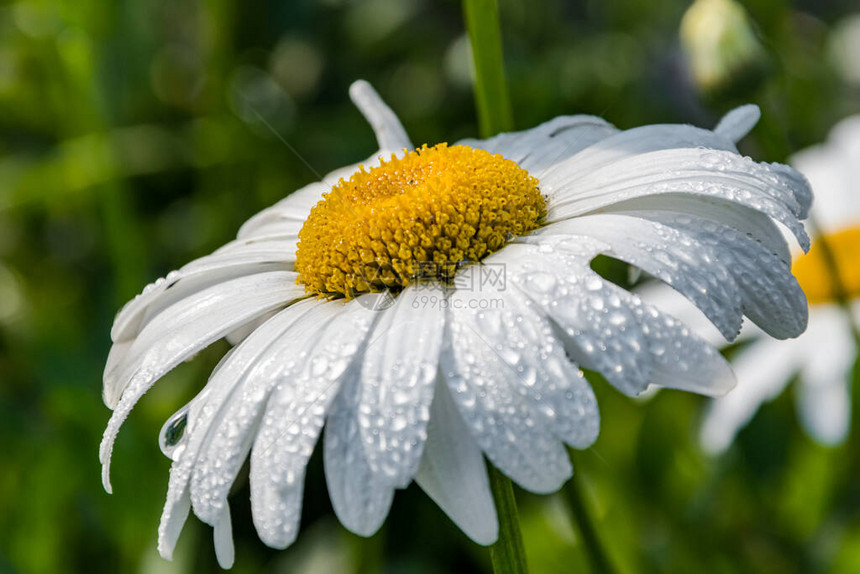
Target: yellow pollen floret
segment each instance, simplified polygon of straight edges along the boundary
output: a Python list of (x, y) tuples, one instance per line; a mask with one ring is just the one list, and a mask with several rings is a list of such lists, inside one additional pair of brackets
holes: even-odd
[[(811, 304), (837, 301), (837, 293), (831, 270), (831, 266), (822, 248), (821, 241), (816, 241), (807, 254), (799, 257), (793, 265), (793, 272)], [(838, 268), (840, 282), (845, 296), (850, 298), (860, 296), (860, 226), (836, 232), (824, 238)]]
[(545, 201), (538, 188), (538, 181), (515, 163), (496, 154), (462, 145), (425, 147), (398, 158), (393, 155), (378, 167), (368, 170), (362, 168), (347, 180), (341, 179), (312, 210), (300, 231), (295, 267), (308, 292), (331, 296), (349, 296), (387, 289), (398, 290), (425, 277), (450, 281), (459, 266), (480, 260), (500, 248), (513, 237), (537, 229), (545, 213)]

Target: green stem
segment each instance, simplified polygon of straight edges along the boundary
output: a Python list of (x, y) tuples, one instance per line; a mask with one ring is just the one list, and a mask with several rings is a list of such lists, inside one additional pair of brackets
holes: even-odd
[(489, 469), (490, 484), (499, 520), (499, 536), (497, 542), (490, 547), (490, 553), (494, 574), (526, 574), (528, 570), (520, 528), (517, 508), (511, 481), (507, 476), (490, 464)]
[[(505, 79), (498, 6), (497, 0), (464, 0), (464, 15), (472, 51), (475, 74), (475, 97), (481, 136), (488, 137), (504, 131), (510, 131), (513, 125), (511, 108)], [(489, 468), (489, 479), (499, 521), (499, 536), (497, 542), (489, 549), (494, 572), (498, 574), (524, 574), (528, 571), (515, 497), (511, 480), (490, 463)]]
[(369, 537), (364, 537), (350, 533), (349, 537), (351, 560), (353, 566), (352, 571), (356, 574), (381, 574), (384, 569), (385, 527), (383, 526), (378, 532)]
[(593, 572), (597, 574), (612, 574), (614, 570), (608, 556), (601, 543), (580, 488), (576, 474), (567, 483), (564, 488), (564, 495), (582, 539)]
[(504, 131), (511, 131), (513, 127), (511, 106), (505, 78), (500, 27), (497, 0), (464, 0), (464, 14), (472, 51), (475, 71), (475, 96), (481, 136), (488, 137)]

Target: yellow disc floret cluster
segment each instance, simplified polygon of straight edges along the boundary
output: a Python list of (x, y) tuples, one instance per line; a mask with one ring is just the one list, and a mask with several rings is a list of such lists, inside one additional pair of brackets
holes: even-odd
[(538, 188), (538, 181), (512, 161), (486, 151), (462, 145), (425, 146), (400, 158), (393, 156), (374, 169), (362, 168), (347, 180), (341, 179), (312, 210), (300, 232), (295, 264), (300, 280), (309, 292), (323, 295), (352, 297), (361, 293), (387, 289), (398, 290), (425, 277), (449, 281), (460, 266), (480, 260), (500, 248), (512, 237), (529, 232), (538, 227), (545, 212), (545, 201)]
[[(848, 298), (860, 297), (860, 227), (853, 227), (825, 236), (823, 243), (820, 239), (814, 243), (808, 254), (799, 257), (794, 264), (792, 269), (810, 304), (834, 302), (838, 299), (838, 288), (842, 291), (841, 295)], [(838, 268), (838, 283), (834, 279), (832, 270), (834, 265)]]

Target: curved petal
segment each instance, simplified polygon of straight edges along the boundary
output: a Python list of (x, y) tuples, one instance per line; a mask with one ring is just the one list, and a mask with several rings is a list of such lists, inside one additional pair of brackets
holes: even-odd
[(410, 149), (414, 147), (401, 123), (394, 112), (388, 107), (375, 90), (369, 83), (363, 80), (357, 80), (350, 86), (349, 93), (353, 103), (357, 106), (373, 129), (376, 136), (380, 149), (399, 150), (406, 148)]
[(455, 403), (475, 440), (493, 464), (523, 487), (534, 492), (546, 493), (555, 491), (571, 476), (572, 470), (567, 453), (561, 442), (542, 421), (542, 416), (534, 410), (529, 401), (515, 390), (517, 375), (506, 365), (499, 366), (500, 360), (496, 350), (486, 343), (467, 314), (450, 311), (449, 315), (448, 332), (441, 357), (441, 369)]
[(649, 219), (665, 216), (667, 214), (701, 219), (725, 225), (745, 234), (762, 244), (763, 248), (786, 264), (791, 264), (791, 255), (785, 237), (776, 224), (766, 215), (753, 209), (722, 198), (707, 198), (683, 194), (668, 193), (652, 196), (645, 196), (615, 203), (600, 209), (598, 213), (619, 213)]
[(527, 239), (536, 241), (545, 236), (558, 236), (583, 235), (605, 242), (609, 247), (606, 253), (637, 267), (657, 277), (693, 301), (729, 340), (735, 339), (740, 330), (742, 319), (742, 296), (725, 257), (730, 251), (702, 242), (698, 233), (690, 233), (652, 221), (626, 215), (604, 214), (592, 214), (549, 225)]
[(382, 316), (370, 335), (361, 370), (361, 385), (359, 399), (359, 425), (368, 463), (371, 469), (396, 487), (404, 487), (409, 484), (419, 465), (423, 450), (443, 334), (445, 293), (437, 286), (430, 284), (417, 284), (406, 288), (398, 296), (393, 307), (382, 311)]
[(296, 296), (296, 286), (289, 283), (289, 274), (282, 272), (271, 272), (238, 279), (207, 289), (173, 306), (153, 319), (134, 342), (121, 363), (110, 373), (106, 373), (105, 386), (106, 392), (114, 392), (121, 397), (105, 431), (100, 448), (104, 487), (110, 492), (109, 470), (111, 453), (116, 436), (122, 424), (139, 398), (162, 376), (178, 364), (247, 321), (272, 309), (289, 304)]
[(283, 376), (270, 397), (252, 449), (250, 478), (252, 509), (255, 525), (262, 541), (272, 547), (287, 548), (296, 538), (301, 510), (305, 467), (312, 453), (329, 408), (339, 389), (341, 379), (378, 314), (362, 299), (347, 303), (316, 337), (306, 341), (300, 354), (303, 358), (289, 379)]
[[(799, 219), (806, 217), (812, 193), (803, 177), (786, 166), (760, 164), (731, 152), (709, 149), (692, 148), (656, 151), (625, 158), (584, 174), (580, 171), (581, 165), (575, 170), (566, 165), (551, 176), (541, 179), (541, 188), (550, 196), (547, 221), (554, 222), (602, 209), (622, 201), (667, 193), (678, 193), (705, 198), (716, 197), (757, 210), (783, 224), (793, 233), (805, 251), (809, 246), (809, 239)], [(574, 156), (567, 165), (580, 156)]]
[(644, 303), (636, 296), (604, 280), (589, 268), (589, 262), (600, 245), (590, 238), (584, 236), (535, 245), (510, 245), (509, 279), (541, 307), (550, 319), (560, 327), (568, 353), (574, 361), (585, 367), (599, 371), (607, 380), (624, 393), (633, 395), (641, 393), (650, 383), (710, 395), (724, 394), (735, 385), (730, 366), (716, 350), (675, 319)]
[(419, 468), (415, 476), (415, 482), (428, 494), (462, 531), (478, 544), (489, 545), (496, 541), (498, 534), (498, 522), (484, 460), (480, 449), (471, 436), (455, 405), (442, 377), (437, 377), (426, 446)]
[(618, 132), (598, 142), (577, 154), (556, 165), (541, 177), (542, 184), (546, 184), (544, 191), (551, 194), (563, 181), (566, 185), (577, 182), (595, 172), (599, 172), (616, 164), (621, 164), (640, 155), (669, 150), (679, 150), (687, 148), (697, 148), (735, 153), (737, 150), (733, 142), (711, 131), (688, 125), (664, 124), (643, 126)]
[(171, 556), (191, 504), (190, 491), (190, 480), (200, 452), (208, 444), (214, 427), (223, 417), (234, 396), (241, 391), (246, 375), (268, 349), (273, 341), (278, 339), (307, 311), (314, 301), (306, 301), (287, 307), (257, 329), (246, 339), (223, 358), (212, 374), (204, 389), (189, 406), (180, 447), (169, 454), (174, 461), (171, 467), (167, 496), (159, 528), (159, 551), (166, 559)]
[(808, 313), (806, 296), (791, 271), (790, 265), (775, 255), (763, 249), (762, 245), (741, 231), (727, 225), (700, 218), (664, 213), (649, 215), (649, 218), (694, 236), (701, 245), (710, 248), (716, 253), (716, 257), (729, 271), (740, 289), (740, 302), (744, 314), (763, 330), (774, 338), (782, 339), (800, 336), (807, 327)]
[(349, 530), (362, 536), (371, 536), (380, 528), (387, 515), (393, 499), (394, 488), (370, 469), (360, 435), (358, 420), (358, 396), (360, 377), (360, 363), (348, 369), (342, 382), (342, 388), (331, 407), (325, 426), (324, 453), (324, 465), (327, 485), (333, 508), (340, 522)]
[(556, 337), (551, 323), (530, 299), (517, 289), (511, 289), (501, 280), (490, 286), (485, 279), (486, 265), (474, 265), (461, 272), (460, 282), (468, 286), (483, 286), (478, 289), (459, 289), (452, 294), (448, 305), (458, 321), (472, 330), (481, 342), (493, 352), (484, 368), (498, 373), (500, 383), (510, 384), (513, 390), (527, 401), (536, 415), (559, 439), (577, 448), (587, 448), (596, 440), (599, 430), (599, 417), (596, 399), (582, 372), (571, 364), (560, 341)]
[(618, 131), (610, 124), (597, 116), (578, 115), (574, 116), (559, 116), (534, 128), (518, 132), (504, 133), (485, 140), (465, 139), (457, 143), (499, 154), (515, 162), (534, 176), (540, 178), (548, 169)]
[[(243, 249), (237, 249), (228, 254), (217, 253), (197, 259), (151, 284), (121, 309), (114, 322), (111, 332), (111, 338), (115, 343), (130, 340), (139, 334), (146, 324), (165, 309), (185, 298), (220, 283), (252, 274), (278, 270), (291, 271), (294, 253), (284, 249), (284, 244), (247, 246)], [(291, 282), (295, 283), (296, 277), (293, 273)]]
[(748, 134), (758, 122), (760, 120), (761, 114), (759, 107), (753, 104), (748, 104), (733, 109), (723, 116), (713, 131), (718, 135), (733, 142), (737, 142)]
[(266, 350), (244, 371), (236, 389), (221, 407), (222, 415), (213, 421), (207, 432), (208, 437), (199, 449), (190, 480), (191, 501), (194, 512), (202, 521), (212, 524), (227, 505), (229, 491), (248, 454), (272, 392), (278, 384), (291, 378), (303, 365), (307, 358), (302, 349), (303, 342), (316, 343), (325, 327), (342, 308), (338, 303), (321, 300), (306, 300), (300, 304), (308, 309), (293, 321), (280, 336), (271, 340)]

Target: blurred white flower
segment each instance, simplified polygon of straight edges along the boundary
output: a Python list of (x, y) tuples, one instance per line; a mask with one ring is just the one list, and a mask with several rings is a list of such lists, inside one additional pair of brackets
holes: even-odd
[[(840, 444), (848, 435), (851, 409), (850, 392), (851, 371), (857, 354), (852, 329), (852, 318), (837, 302), (829, 264), (819, 241), (814, 241), (808, 255), (795, 254), (794, 272), (809, 299), (809, 324), (805, 333), (792, 341), (780, 342), (771, 339), (753, 325), (745, 325), (740, 338), (750, 342), (732, 357), (732, 365), (738, 380), (738, 387), (730, 395), (713, 401), (706, 414), (701, 433), (702, 446), (710, 452), (721, 453), (732, 443), (738, 431), (750, 421), (762, 403), (780, 395), (793, 377), (798, 375), (797, 406), (800, 422), (811, 437), (825, 445)], [(808, 178), (816, 195), (812, 216), (837, 262), (842, 286), (846, 292), (855, 322), (860, 321), (860, 115), (844, 120), (833, 129), (827, 142), (800, 152), (790, 162)], [(689, 324), (708, 341), (718, 345), (723, 340), (697, 310), (662, 286), (650, 286), (638, 291), (645, 299)]]
[(495, 541), (498, 527), (483, 456), (524, 488), (536, 492), (555, 492), (573, 472), (564, 444), (584, 449), (597, 438), (599, 419), (595, 398), (579, 367), (596, 370), (624, 394), (637, 395), (651, 383), (710, 395), (722, 395), (734, 385), (730, 367), (716, 350), (677, 321), (590, 270), (590, 261), (600, 253), (619, 258), (667, 281), (701, 308), (728, 339), (737, 336), (744, 313), (774, 337), (795, 337), (806, 327), (806, 300), (790, 272), (789, 250), (775, 220), (790, 228), (802, 244), (809, 242), (801, 223), (812, 198), (805, 179), (787, 166), (759, 164), (738, 154), (734, 144), (758, 120), (758, 109), (749, 105), (729, 114), (713, 132), (685, 125), (653, 125), (621, 132), (596, 116), (563, 116), (530, 130), (447, 146), (414, 148), (398, 119), (366, 82), (355, 83), (350, 94), (375, 130), (381, 150), (362, 166), (347, 166), (296, 192), (250, 219), (231, 243), (156, 282), (123, 308), (116, 318), (104, 380), (105, 402), (114, 410), (100, 450), (106, 489), (111, 452), (118, 430), (138, 399), (171, 368), (223, 336), (235, 343), (196, 398), (167, 422), (161, 436), (163, 451), (174, 460), (159, 535), (159, 550), (169, 559), (190, 510), (215, 528), (215, 549), (222, 566), (233, 562), (228, 492), (249, 453), (253, 519), (261, 539), (272, 547), (285, 548), (297, 537), (306, 464), (325, 425), (324, 462), (328, 488), (337, 517), (350, 531), (369, 536), (385, 521), (395, 491), (415, 480), (469, 537), (483, 545)]

